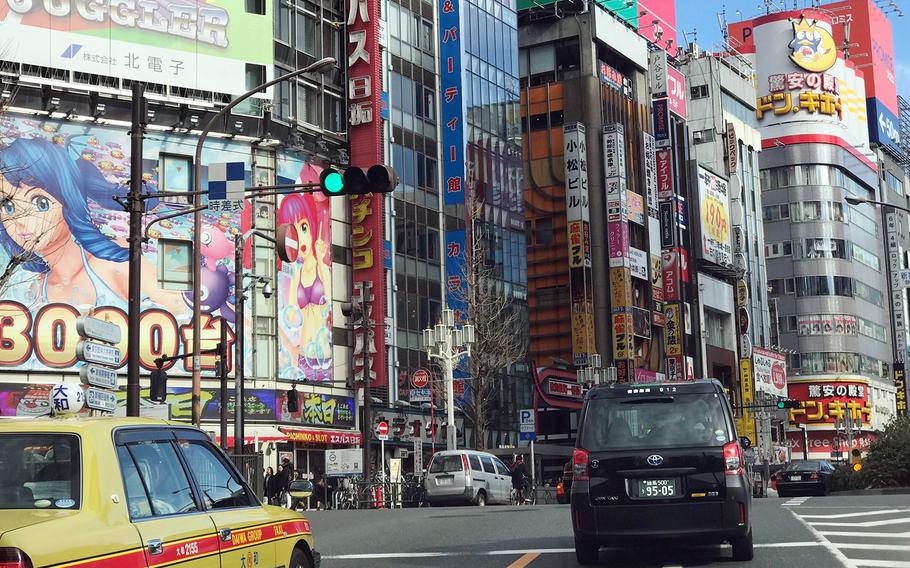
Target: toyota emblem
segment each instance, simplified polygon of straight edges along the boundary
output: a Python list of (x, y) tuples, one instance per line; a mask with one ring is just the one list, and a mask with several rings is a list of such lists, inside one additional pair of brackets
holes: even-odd
[(591, 461), (590, 465), (592, 469), (597, 469), (599, 466), (599, 460), (595, 460), (597, 459)]
[(647, 463), (652, 466), (658, 466), (662, 464), (664, 460), (661, 455), (654, 454), (647, 457)]

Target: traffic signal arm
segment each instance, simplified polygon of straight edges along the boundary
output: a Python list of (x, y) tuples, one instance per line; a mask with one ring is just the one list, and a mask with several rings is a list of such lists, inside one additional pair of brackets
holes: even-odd
[(393, 168), (385, 165), (377, 164), (366, 169), (354, 166), (346, 168), (343, 172), (330, 167), (323, 170), (320, 176), (320, 188), (324, 195), (330, 197), (348, 195), (365, 195), (375, 193), (391, 193), (398, 184), (398, 177)]

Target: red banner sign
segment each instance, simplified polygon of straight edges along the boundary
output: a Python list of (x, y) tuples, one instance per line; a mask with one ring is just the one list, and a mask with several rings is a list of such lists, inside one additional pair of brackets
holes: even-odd
[(336, 431), (309, 429), (281, 428), (289, 440), (297, 442), (320, 444), (355, 445), (360, 445), (362, 440), (362, 435), (357, 432)]
[(801, 383), (789, 383), (788, 388), (789, 398), (801, 401), (801, 408), (790, 409), (790, 424), (833, 424), (837, 420), (844, 421), (846, 417), (855, 420), (862, 419), (862, 423), (870, 423), (873, 410), (869, 403), (869, 385), (858, 381), (833, 381), (817, 381)]

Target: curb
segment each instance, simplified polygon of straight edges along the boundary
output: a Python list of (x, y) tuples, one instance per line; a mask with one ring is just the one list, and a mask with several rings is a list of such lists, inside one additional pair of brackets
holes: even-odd
[(863, 490), (852, 490), (831, 492), (830, 495), (835, 496), (851, 496), (874, 495), (901, 495), (910, 494), (910, 487), (894, 487), (890, 488), (867, 489)]

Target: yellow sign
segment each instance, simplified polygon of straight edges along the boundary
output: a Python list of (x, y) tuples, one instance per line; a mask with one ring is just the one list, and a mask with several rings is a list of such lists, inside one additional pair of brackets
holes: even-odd
[(631, 283), (631, 274), (630, 269), (622, 267), (614, 267), (609, 270), (610, 274), (611, 306), (613, 310), (629, 308), (632, 306)]
[(715, 198), (711, 195), (706, 195), (702, 201), (702, 218), (705, 222), (705, 229), (710, 236), (716, 241), (725, 242), (729, 240), (730, 225), (726, 205), (720, 200)]
[[(753, 401), (753, 382), (752, 363), (750, 359), (740, 359), (740, 380), (742, 404), (747, 405)], [(757, 442), (755, 424), (752, 412), (748, 410), (743, 410), (741, 417), (736, 419), (738, 435), (743, 436), (747, 436), (753, 444)]]
[(794, 36), (789, 46), (792, 51), (790, 58), (796, 65), (810, 72), (822, 72), (831, 68), (837, 60), (837, 50), (833, 37), (829, 31), (815, 23), (809, 23), (803, 15), (799, 21), (793, 21), (793, 30)]
[(591, 313), (591, 304), (574, 303), (571, 320), (573, 347), (573, 356), (579, 365), (583, 360), (586, 363), (589, 354), (595, 351), (594, 322), (593, 313)]
[(667, 357), (674, 356), (682, 355), (681, 332), (682, 334), (681, 325), (680, 308), (677, 304), (666, 305), (664, 310), (666, 318), (665, 328), (666, 350)]
[(633, 349), (632, 342), (633, 337), (632, 332), (632, 317), (631, 313), (618, 313), (612, 315), (613, 325), (613, 336), (614, 358), (618, 360), (625, 360), (631, 358), (631, 354)]

